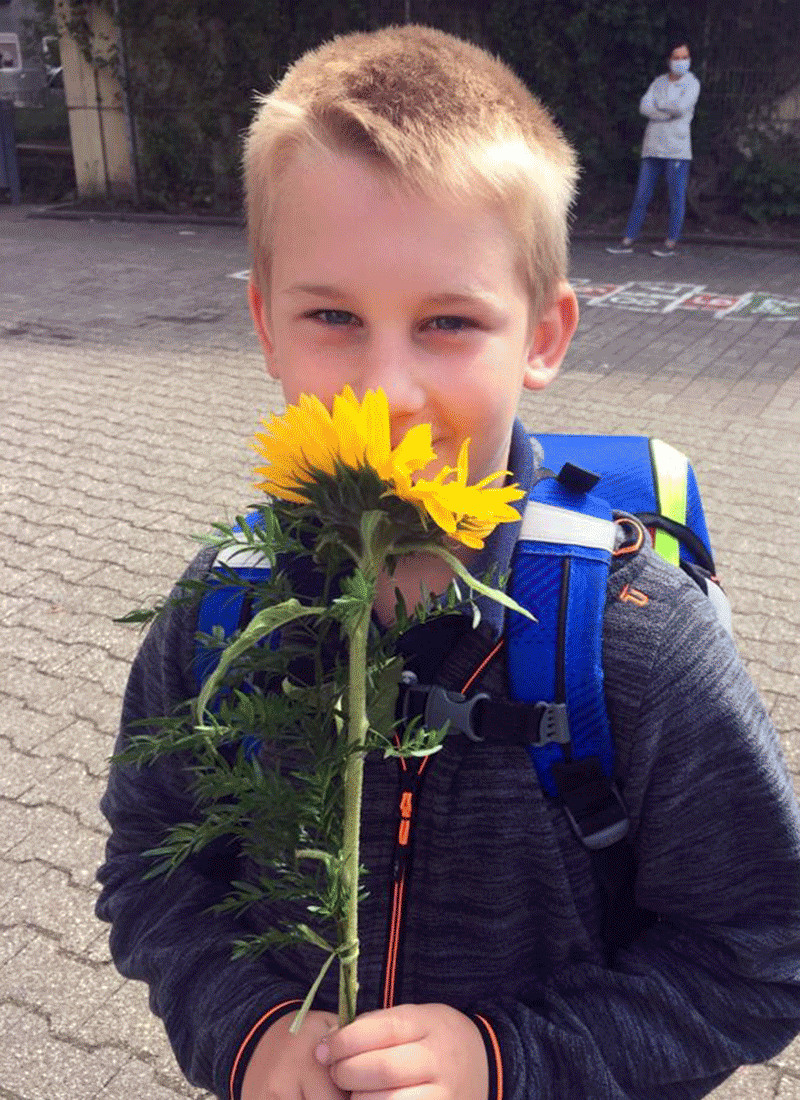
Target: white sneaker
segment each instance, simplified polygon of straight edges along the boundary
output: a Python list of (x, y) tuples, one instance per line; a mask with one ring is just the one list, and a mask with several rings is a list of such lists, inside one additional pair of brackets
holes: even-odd
[(629, 254), (633, 252), (633, 245), (622, 242), (620, 244), (606, 247), (605, 251), (610, 254)]
[(665, 246), (651, 250), (651, 255), (661, 258), (672, 256), (676, 254), (676, 247), (674, 246), (670, 247), (665, 245)]

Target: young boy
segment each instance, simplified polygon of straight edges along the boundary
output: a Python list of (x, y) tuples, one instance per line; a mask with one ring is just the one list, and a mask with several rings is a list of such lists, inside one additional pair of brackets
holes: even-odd
[[(763, 1060), (780, 1050), (800, 1028), (800, 821), (773, 729), (725, 631), (693, 582), (655, 558), (637, 530), (621, 523), (604, 620), (604, 681), (615, 746), (615, 776), (630, 818), (637, 910), (618, 905), (609, 929), (591, 860), (557, 801), (543, 793), (524, 747), (501, 739), (476, 743), (456, 734), (424, 765), (367, 757), (361, 834), (368, 895), (360, 909), (359, 1018), (336, 1031), (336, 976), (330, 971), (298, 1036), (288, 1026), (319, 965), (318, 952), (296, 950), (231, 960), (231, 942), (270, 925), (265, 907), (237, 919), (208, 912), (246, 870), (227, 849), (202, 852), (167, 879), (141, 880), (166, 829), (193, 816), (185, 775), (170, 757), (146, 769), (114, 767), (102, 806), (112, 826), (97, 913), (112, 924), (111, 949), (121, 973), (145, 981), (188, 1079), (231, 1100), (565, 1100), (699, 1097), (744, 1063)], [(389, 396), (394, 444), (414, 424), (430, 423), (439, 462), (453, 464), (463, 439), (471, 438), (471, 481), (503, 468), (528, 490), (540, 459), (515, 416), (522, 389), (541, 389), (555, 378), (577, 323), (576, 299), (565, 279), (567, 216), (577, 175), (573, 153), (544, 110), (500, 61), (441, 32), (411, 26), (340, 38), (301, 59), (261, 106), (246, 143), (246, 177), (253, 272), (249, 300), (266, 363), (290, 403), (307, 391), (327, 402), (348, 383), (358, 393), (381, 386)], [(166, 714), (194, 692), (192, 665), (196, 610), (179, 605), (153, 626), (133, 666), (121, 725)], [(474, 667), (451, 655), (457, 637), (473, 636), (469, 617), (437, 619), (415, 628), (406, 659), (421, 681), (459, 689), (483, 666), (471, 687), (508, 700), (499, 605), (485, 604)], [(413, 606), (421, 580), (438, 593), (450, 579), (437, 560), (407, 559), (379, 591), (377, 618), (390, 621), (396, 585)], [(506, 523), (467, 564), (508, 568), (518, 530)], [(403, 791), (414, 807), (407, 852), (398, 850), (398, 802)], [(205, 577), (213, 559), (204, 551), (187, 575)]]

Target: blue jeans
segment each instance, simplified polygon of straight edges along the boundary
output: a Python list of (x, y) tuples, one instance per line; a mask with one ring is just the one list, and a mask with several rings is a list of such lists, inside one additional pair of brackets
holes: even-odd
[(662, 170), (666, 173), (669, 207), (669, 223), (667, 239), (676, 242), (680, 237), (685, 211), (686, 192), (691, 160), (678, 160), (656, 157), (643, 157), (636, 190), (625, 233), (626, 238), (634, 240), (638, 237), (649, 205), (652, 199), (656, 185)]

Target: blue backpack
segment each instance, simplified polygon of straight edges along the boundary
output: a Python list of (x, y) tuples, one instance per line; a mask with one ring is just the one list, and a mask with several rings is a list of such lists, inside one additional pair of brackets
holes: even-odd
[[(621, 878), (617, 870), (611, 876), (606, 852), (620, 848), (629, 828), (626, 810), (613, 782), (613, 744), (605, 702), (602, 660), (602, 629), (608, 579), (617, 531), (614, 512), (630, 513), (652, 531), (655, 548), (666, 560), (687, 572), (711, 599), (721, 620), (730, 631), (730, 608), (717, 582), (705, 516), (693, 470), (684, 455), (660, 441), (637, 436), (542, 435), (535, 436), (544, 450), (544, 462), (525, 507), (508, 590), (518, 603), (536, 613), (535, 623), (515, 612), (507, 612), (506, 646), (509, 683), (525, 728), (524, 741), (544, 792), (560, 800), (576, 835), (592, 854), (601, 881)], [(258, 556), (234, 546), (218, 554), (219, 585), (205, 595), (199, 608), (198, 633), (208, 635), (220, 627), (226, 638), (247, 623), (249, 612), (245, 589), (224, 580), (229, 568), (244, 582), (263, 580), (268, 573)], [(493, 719), (490, 698), (482, 692), (468, 697), (440, 686), (414, 684), (409, 690), (415, 703), (411, 709), (404, 700), (403, 715), (417, 714), (431, 729), (449, 722), (451, 729), (481, 740), (476, 705), (480, 700), (483, 725), (508, 721), (509, 708)], [(217, 663), (219, 652), (199, 644), (196, 653), (198, 688)]]

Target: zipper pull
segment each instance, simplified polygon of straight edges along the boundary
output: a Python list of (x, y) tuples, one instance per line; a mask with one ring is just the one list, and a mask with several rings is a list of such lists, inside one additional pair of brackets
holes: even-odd
[(400, 800), (400, 821), (398, 831), (398, 844), (402, 847), (407, 847), (410, 833), (410, 826), (413, 809), (413, 790), (407, 789), (402, 792)]

